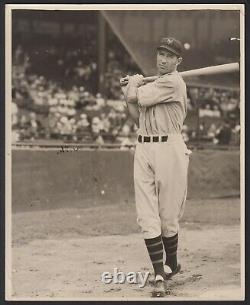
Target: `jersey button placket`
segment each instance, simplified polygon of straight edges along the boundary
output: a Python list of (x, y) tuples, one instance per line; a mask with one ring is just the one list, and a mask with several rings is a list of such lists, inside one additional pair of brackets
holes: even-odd
[(148, 134), (146, 123), (146, 110), (147, 110), (145, 106), (144, 113), (144, 123), (146, 134)]

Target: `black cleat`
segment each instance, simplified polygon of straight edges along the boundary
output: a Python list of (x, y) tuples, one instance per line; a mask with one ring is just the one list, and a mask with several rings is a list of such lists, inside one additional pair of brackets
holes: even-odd
[(157, 275), (155, 279), (154, 288), (152, 292), (152, 297), (162, 297), (166, 296), (167, 292), (166, 282), (162, 276), (158, 275)]
[[(177, 269), (173, 269), (175, 270), (171, 272), (170, 273), (165, 271), (166, 277), (166, 279), (169, 279), (173, 277), (171, 276), (173, 276), (178, 273), (179, 273), (181, 269), (181, 265), (179, 263), (176, 268)], [(165, 265), (164, 268), (164, 270), (168, 269), (167, 268), (171, 270), (171, 268), (169, 266)]]

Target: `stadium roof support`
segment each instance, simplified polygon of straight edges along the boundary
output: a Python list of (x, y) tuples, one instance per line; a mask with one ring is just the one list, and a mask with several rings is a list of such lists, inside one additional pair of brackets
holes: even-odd
[(98, 13), (98, 73), (99, 77), (98, 82), (98, 88), (100, 93), (104, 94), (105, 92), (104, 83), (104, 79), (106, 68), (106, 21), (102, 14), (99, 11)]

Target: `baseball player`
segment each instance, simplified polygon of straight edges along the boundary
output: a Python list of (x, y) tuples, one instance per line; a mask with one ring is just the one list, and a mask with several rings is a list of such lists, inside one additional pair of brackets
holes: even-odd
[[(167, 279), (179, 272), (181, 267), (177, 260), (177, 249), (178, 243), (179, 221), (183, 214), (187, 191), (187, 177), (190, 151), (186, 147), (181, 133), (183, 124), (187, 111), (187, 102), (186, 85), (176, 69), (182, 60), (182, 43), (173, 38), (163, 38), (157, 49), (157, 62), (158, 78), (153, 82), (144, 84), (142, 75), (136, 75), (128, 77), (128, 84), (124, 92), (125, 97), (130, 114), (138, 125), (138, 137), (134, 159), (134, 179), (137, 219), (139, 225), (142, 231), (155, 274), (155, 285), (152, 296), (163, 297), (167, 291)], [(166, 258), (163, 263), (164, 249)]]

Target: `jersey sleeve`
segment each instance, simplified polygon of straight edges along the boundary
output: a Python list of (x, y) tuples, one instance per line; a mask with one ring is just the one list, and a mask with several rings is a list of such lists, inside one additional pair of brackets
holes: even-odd
[(164, 76), (166, 77), (161, 77), (156, 80), (156, 81), (147, 84), (138, 88), (137, 96), (139, 105), (147, 107), (155, 105), (155, 104), (171, 102), (181, 102), (182, 100), (180, 92), (177, 81), (173, 77), (169, 76)]

